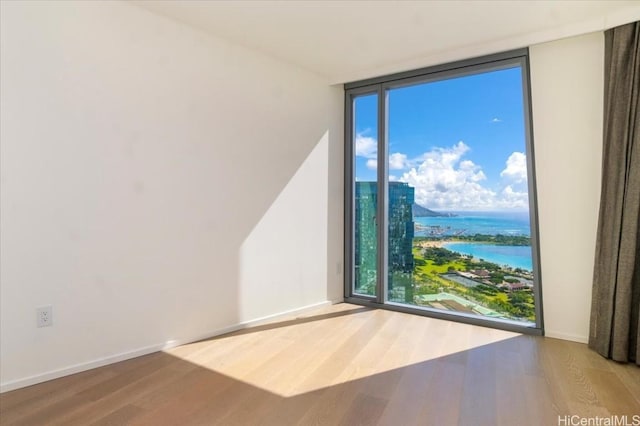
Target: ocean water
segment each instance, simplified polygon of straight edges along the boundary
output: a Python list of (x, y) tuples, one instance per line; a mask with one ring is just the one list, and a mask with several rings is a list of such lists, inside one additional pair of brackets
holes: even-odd
[[(478, 234), (493, 235), (530, 236), (531, 232), (529, 216), (529, 212), (452, 212), (458, 215), (453, 217), (429, 217), (413, 218), (416, 225), (415, 236), (439, 236), (445, 239), (449, 236), (462, 235), (473, 235)], [(532, 270), (532, 252), (530, 246), (502, 246), (468, 242), (453, 242), (443, 245), (447, 249), (479, 258), (501, 265), (508, 265), (512, 267)]]
[[(416, 236), (440, 235), (447, 236), (459, 234), (468, 235), (481, 234), (494, 235), (498, 234), (515, 236), (518, 235), (530, 236), (530, 224), (528, 212), (451, 212), (458, 215), (453, 217), (420, 217), (414, 218), (414, 222), (419, 226), (415, 233)], [(430, 227), (425, 230), (421, 227)]]
[(532, 264), (532, 252), (530, 246), (508, 246), (490, 245), (474, 243), (458, 242), (453, 242), (442, 245), (446, 249), (464, 254), (471, 255), (477, 258), (500, 265), (507, 265), (512, 267), (525, 269), (530, 271), (533, 269)]

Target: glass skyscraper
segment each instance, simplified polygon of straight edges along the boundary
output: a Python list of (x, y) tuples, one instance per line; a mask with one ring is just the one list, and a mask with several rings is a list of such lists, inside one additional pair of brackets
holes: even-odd
[[(389, 300), (404, 302), (413, 302), (413, 296), (411, 275), (414, 267), (414, 260), (412, 252), (412, 243), (414, 236), (414, 227), (412, 209), (414, 202), (414, 188), (403, 182), (389, 182), (388, 205), (389, 205), (388, 254), (388, 278)], [(377, 204), (377, 182), (355, 182), (355, 290), (361, 294), (375, 294), (377, 254), (376, 208)]]
[(375, 295), (377, 271), (376, 267), (377, 263), (377, 230), (376, 226), (377, 202), (377, 182), (355, 182), (355, 273), (354, 290), (360, 294)]

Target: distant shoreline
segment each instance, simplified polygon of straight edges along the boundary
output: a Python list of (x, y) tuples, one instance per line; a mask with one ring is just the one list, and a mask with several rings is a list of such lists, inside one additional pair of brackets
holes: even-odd
[(435, 242), (444, 244), (449, 243), (459, 243), (457, 242), (484, 244), (489, 245), (512, 246), (531, 246), (531, 237), (524, 235), (482, 234), (477, 234), (473, 235), (450, 235), (424, 236), (418, 235), (414, 236), (414, 241), (420, 244), (424, 242)]
[(422, 248), (430, 248), (434, 247), (438, 248), (442, 248), (444, 244), (451, 243), (457, 241), (447, 240), (428, 240), (426, 241), (422, 241), (417, 243), (416, 245)]
[[(507, 247), (512, 247), (516, 248), (523, 247), (531, 247), (529, 246), (508, 246), (497, 244), (491, 241), (484, 242), (482, 241), (463, 241), (456, 239), (440, 239), (438, 240), (426, 240), (415, 242), (414, 246), (422, 249), (433, 248), (442, 249), (453, 252), (459, 252), (452, 247), (444, 247), (447, 245), (454, 244), (486, 246)], [(464, 252), (460, 253), (466, 256), (470, 256), (473, 260), (478, 262), (483, 261), (493, 263), (501, 268), (506, 267), (512, 270), (515, 269), (521, 269), (528, 272), (532, 272), (532, 267), (528, 265), (524, 265), (516, 261), (515, 264), (510, 261), (503, 261), (496, 259), (491, 254), (482, 255), (475, 253)]]

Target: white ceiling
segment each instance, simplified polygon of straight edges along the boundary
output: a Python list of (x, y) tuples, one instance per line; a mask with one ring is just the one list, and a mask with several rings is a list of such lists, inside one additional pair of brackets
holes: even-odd
[(339, 83), (532, 45), (538, 43), (604, 29), (640, 19), (640, 1), (358, 1), (192, 1), (152, 0), (131, 2), (148, 10), (182, 22), (214, 35), (321, 74), (332, 83)]

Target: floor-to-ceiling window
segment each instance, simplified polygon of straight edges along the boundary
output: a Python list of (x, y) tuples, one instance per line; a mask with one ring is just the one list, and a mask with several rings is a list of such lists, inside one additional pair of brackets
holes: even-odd
[(375, 297), (377, 290), (378, 241), (377, 222), (377, 151), (378, 129), (377, 125), (378, 103), (377, 94), (366, 93), (353, 98), (353, 108), (354, 112), (353, 123), (354, 128), (360, 129), (354, 140), (354, 153), (361, 160), (355, 164), (355, 175), (360, 177), (361, 181), (355, 182), (354, 193), (354, 200), (357, 207), (354, 211), (354, 259), (353, 292), (358, 295)]
[(346, 170), (346, 251), (348, 267), (345, 288), (347, 300), (476, 323), (490, 323), (498, 327), (541, 332), (542, 323), (532, 138), (530, 124), (527, 50), (520, 50), (452, 64), (346, 84), (347, 165)]

